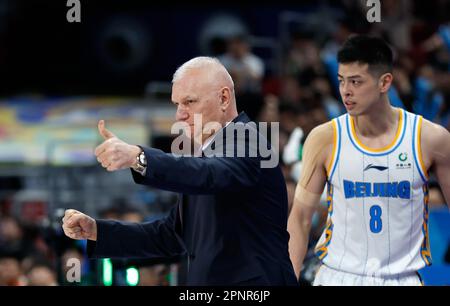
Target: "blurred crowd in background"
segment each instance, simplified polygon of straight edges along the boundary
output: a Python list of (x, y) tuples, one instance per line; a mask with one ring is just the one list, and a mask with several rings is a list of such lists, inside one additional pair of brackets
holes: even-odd
[[(208, 48), (194, 52), (191, 56), (204, 55), (217, 56), (234, 78), (238, 108), (246, 112), (254, 121), (280, 123), (279, 145), (280, 161), (286, 181), (290, 208), (302, 164), (302, 146), (308, 134), (314, 127), (344, 113), (338, 90), (336, 53), (345, 40), (351, 33), (365, 33), (383, 37), (392, 47), (395, 53), (394, 85), (389, 94), (392, 104), (423, 116), (450, 129), (450, 1), (382, 0), (380, 23), (369, 23), (366, 18), (368, 8), (366, 2), (348, 0), (337, 4), (333, 1), (307, 1), (301, 5), (289, 5), (289, 10), (277, 7), (279, 15), (294, 21), (279, 35), (268, 40), (260, 38), (251, 24), (252, 20), (243, 20), (223, 34), (210, 38)], [(106, 285), (111, 284), (120, 285), (173, 285), (182, 282), (182, 269), (178, 269), (180, 259), (165, 261), (100, 261), (87, 260), (84, 241), (73, 241), (63, 236), (59, 221), (66, 204), (55, 203), (55, 198), (29, 196), (19, 210), (17, 194), (28, 188), (47, 188), (48, 175), (53, 175), (55, 189), (65, 179), (70, 186), (80, 179), (87, 184), (92, 178), (94, 190), (100, 168), (93, 163), (83, 167), (72, 165), (79, 169), (70, 175), (70, 163), (61, 168), (53, 167), (51, 171), (39, 170), (31, 165), (21, 165), (15, 174), (11, 162), (0, 161), (0, 285), (20, 286), (33, 285)], [(101, 206), (91, 197), (88, 211), (96, 217), (136, 222), (151, 221), (162, 217), (176, 201), (176, 195), (152, 189), (133, 187), (131, 176), (125, 171), (120, 179), (114, 181), (112, 174), (102, 175), (103, 187), (97, 197), (104, 195)], [(449, 219), (444, 197), (432, 175), (430, 181), (430, 232), (434, 265), (447, 268), (438, 271), (441, 284), (450, 284)], [(162, 96), (170, 107), (170, 75), (175, 70), (162, 64), (162, 69), (167, 71), (168, 79), (141, 80), (146, 84), (134, 96), (142, 96), (142, 106), (151, 103), (151, 97)], [(325, 198), (313, 219), (310, 245), (312, 249), (322, 231), (328, 214)], [(81, 282), (68, 283), (66, 275), (71, 266), (66, 263), (71, 258), (78, 258), (82, 264)], [(310, 250), (306, 259), (302, 282), (308, 285), (312, 280), (314, 270), (318, 262)], [(0, 102), (10, 106), (18, 95), (31, 93), (29, 87), (25, 93), (17, 82), (10, 90), (6, 90)], [(154, 133), (147, 143), (166, 150), (170, 149), (170, 135), (155, 138)], [(127, 56), (121, 40), (112, 41), (111, 49), (116, 56)], [(43, 171), (33, 184), (23, 182), (21, 177)], [(0, 110), (0, 144), (3, 140), (2, 133), (8, 123)], [(239, 17), (238, 11), (227, 9), (228, 21)], [(195, 41), (195, 37), (175, 37), (169, 40)], [(33, 94), (44, 95), (49, 88), (41, 90), (31, 87)], [(115, 95), (117, 90), (112, 87), (111, 91), (100, 89), (107, 95)], [(60, 95), (70, 96), (73, 92), (57, 89)], [(185, 59), (173, 64), (175, 68), (190, 57), (188, 53)], [(178, 9), (177, 14), (190, 14), (193, 12)], [(219, 8), (209, 8), (211, 16)], [(263, 16), (270, 8), (261, 8)], [(0, 66), (12, 67), (0, 60)], [(108, 188), (118, 191), (111, 196)], [(112, 265), (112, 271), (105, 271), (108, 265)], [(52, 206), (45, 205), (53, 198)], [(152, 65), (159, 65), (156, 57)], [(84, 201), (84, 196), (77, 201)]]

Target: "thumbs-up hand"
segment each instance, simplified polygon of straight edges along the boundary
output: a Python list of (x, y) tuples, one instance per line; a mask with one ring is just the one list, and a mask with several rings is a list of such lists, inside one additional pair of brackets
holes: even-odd
[(136, 162), (136, 157), (140, 154), (141, 150), (138, 146), (130, 145), (116, 137), (113, 133), (106, 128), (104, 120), (100, 120), (98, 124), (98, 129), (99, 133), (105, 141), (95, 149), (95, 155), (99, 163), (105, 168), (109, 171), (113, 171), (132, 167)]
[(98, 124), (98, 128), (100, 135), (105, 139), (103, 140), (107, 140), (111, 138), (116, 137), (114, 134), (107, 129), (106, 129), (105, 125), (105, 121), (104, 120), (100, 120)]

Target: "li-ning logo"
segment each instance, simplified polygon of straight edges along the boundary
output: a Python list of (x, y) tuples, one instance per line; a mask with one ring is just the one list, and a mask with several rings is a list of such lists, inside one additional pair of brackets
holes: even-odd
[(371, 164), (370, 164), (363, 170), (365, 171), (371, 169), (375, 169), (380, 171), (384, 171), (384, 170), (388, 169), (388, 167), (382, 166), (378, 166)]

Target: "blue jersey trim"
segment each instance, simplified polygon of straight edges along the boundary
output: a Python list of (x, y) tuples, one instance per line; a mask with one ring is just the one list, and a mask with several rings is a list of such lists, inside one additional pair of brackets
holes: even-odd
[(417, 120), (418, 116), (416, 114), (414, 121), (413, 128), (413, 132), (412, 139), (413, 137), (412, 146), (413, 155), (416, 166), (423, 181), (426, 185), (427, 181), (423, 173), (422, 174), (422, 170), (417, 158), (416, 151), (416, 140), (417, 124)]
[(338, 148), (332, 171), (328, 180), (329, 180), (330, 183), (334, 173), (334, 172), (338, 163), (340, 155), (341, 143), (341, 127), (339, 117), (336, 121), (338, 126), (338, 135), (337, 140), (338, 144)]

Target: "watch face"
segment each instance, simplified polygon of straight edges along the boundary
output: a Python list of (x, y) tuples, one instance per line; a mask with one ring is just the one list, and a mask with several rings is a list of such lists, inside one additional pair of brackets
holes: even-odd
[(144, 152), (143, 154), (142, 152), (139, 156), (139, 160), (141, 164), (146, 164), (146, 160)]

